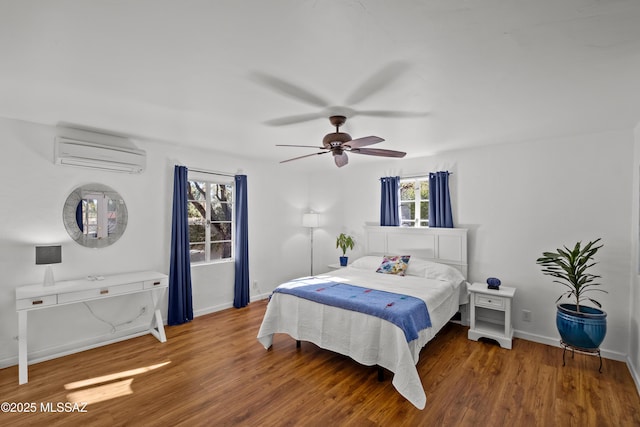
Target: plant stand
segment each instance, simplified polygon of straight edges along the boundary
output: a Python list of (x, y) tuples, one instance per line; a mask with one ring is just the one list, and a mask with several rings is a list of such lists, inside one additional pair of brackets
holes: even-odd
[(573, 359), (576, 351), (579, 353), (590, 355), (597, 355), (599, 358), (600, 367), (599, 365), (599, 373), (602, 373), (602, 360), (601, 353), (599, 348), (593, 349), (587, 349), (570, 345), (561, 340), (560, 343), (563, 348), (563, 366), (565, 366), (565, 354), (568, 348), (572, 351), (572, 359)]

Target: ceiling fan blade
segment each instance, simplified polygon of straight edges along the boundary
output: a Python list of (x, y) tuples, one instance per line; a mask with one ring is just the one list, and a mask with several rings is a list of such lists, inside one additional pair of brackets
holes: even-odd
[(387, 65), (364, 81), (346, 100), (346, 105), (353, 105), (362, 101), (383, 89), (390, 84), (402, 74), (410, 67), (409, 63), (405, 61), (396, 61)]
[(325, 154), (331, 152), (329, 151), (323, 151), (325, 152), (321, 152), (310, 154), (297, 157), (281, 161), (279, 162), (282, 163), (289, 162), (291, 161), (300, 159), (317, 155)]
[(276, 146), (291, 147), (301, 147), (310, 148), (321, 149), (325, 149), (325, 147), (319, 146), (298, 145), (292, 145), (280, 144), (276, 144)]
[(352, 153), (369, 155), (378, 156), (390, 157), (401, 158), (407, 154), (405, 152), (390, 150), (383, 149), (361, 148), (356, 149), (352, 149), (350, 152)]
[(384, 139), (376, 136), (368, 136), (366, 137), (358, 138), (350, 141), (343, 144), (343, 146), (348, 146), (352, 148), (352, 149), (359, 148), (364, 146), (371, 145), (384, 141)]
[(316, 113), (312, 113), (290, 116), (268, 120), (263, 123), (272, 126), (281, 126), (293, 124), (300, 123), (313, 120), (320, 118), (324, 118), (325, 114), (321, 112)]
[(300, 87), (276, 77), (264, 73), (254, 72), (250, 76), (257, 82), (269, 87), (275, 91), (295, 99), (299, 101), (319, 107), (324, 108), (328, 107), (329, 103), (321, 97), (310, 92)]
[(428, 115), (430, 113), (424, 112), (403, 111), (385, 110), (355, 110), (352, 117), (356, 115), (369, 116), (374, 117), (397, 118), (402, 118), (423, 117)]

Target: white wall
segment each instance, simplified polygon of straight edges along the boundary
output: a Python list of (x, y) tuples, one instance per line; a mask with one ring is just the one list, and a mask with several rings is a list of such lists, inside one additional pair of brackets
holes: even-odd
[[(44, 278), (44, 266), (35, 266), (34, 245), (53, 243), (62, 244), (62, 263), (53, 266), (56, 280), (141, 270), (169, 272), (171, 208), (174, 164), (181, 164), (197, 168), (235, 173), (240, 168), (248, 177), (250, 279), (257, 282), (258, 288), (251, 287), (251, 297), (268, 293), (279, 283), (292, 276), (307, 274), (309, 251), (307, 230), (300, 226), (301, 216), (308, 206), (308, 184), (305, 178), (293, 178), (276, 163), (256, 162), (208, 151), (180, 148), (173, 145), (150, 141), (136, 141), (137, 145), (148, 152), (147, 170), (138, 176), (54, 165), (52, 161), (55, 128), (7, 119), (0, 119), (0, 143), (4, 149), (0, 161), (0, 178), (4, 184), (0, 188), (0, 270), (2, 274), (0, 285), (0, 367), (17, 362), (17, 316), (15, 310), (15, 287), (39, 282)], [(106, 184), (119, 192), (127, 203), (129, 222), (125, 234), (113, 246), (103, 249), (87, 249), (73, 242), (66, 233), (62, 220), (62, 208), (68, 194), (76, 187), (91, 182)], [(81, 303), (34, 312), (29, 315), (29, 352), (31, 358), (45, 357), (50, 354), (113, 338), (127, 331), (139, 330), (149, 324), (149, 317), (138, 318), (133, 324), (120, 326), (115, 334), (111, 332), (111, 327), (95, 319)], [(232, 306), (233, 296), (233, 263), (197, 266), (193, 270), (194, 311), (197, 315)], [(96, 314), (116, 324), (135, 319), (141, 306), (151, 303), (140, 294), (90, 303)]]
[(628, 365), (630, 368), (638, 389), (640, 391), (640, 274), (640, 249), (639, 245), (640, 233), (640, 122), (634, 130), (634, 139), (633, 184), (632, 186), (633, 190), (631, 197), (632, 203), (632, 227), (631, 237), (633, 250), (631, 252), (631, 275), (632, 279), (630, 296), (629, 301), (630, 312), (629, 327), (629, 344)]
[[(354, 233), (356, 238), (362, 240), (364, 222), (379, 223), (379, 177), (391, 175), (410, 176), (437, 170), (451, 170), (450, 185), (455, 226), (469, 229), (469, 274), (472, 281), (484, 281), (491, 276), (499, 277), (503, 284), (517, 288), (514, 304), (514, 325), (519, 336), (536, 341), (557, 345), (559, 337), (555, 325), (555, 300), (562, 292), (561, 287), (542, 274), (535, 261), (544, 250), (552, 250), (564, 244), (570, 245), (579, 240), (603, 239), (604, 247), (599, 253), (597, 269), (609, 293), (605, 295), (594, 295), (608, 313), (608, 332), (602, 347), (608, 357), (624, 359), (628, 351), (630, 276), (632, 184), (633, 133), (629, 132), (611, 132), (487, 147), (444, 153), (431, 157), (358, 165), (356, 156), (352, 156), (352, 163), (331, 175), (325, 173), (313, 175), (310, 183), (311, 199), (321, 208), (326, 208), (331, 219), (324, 230), (324, 242), (317, 241), (317, 264), (336, 262), (335, 235), (344, 230)], [(532, 310), (532, 322), (521, 321), (522, 309)], [(361, 255), (362, 247), (356, 247), (351, 256)]]

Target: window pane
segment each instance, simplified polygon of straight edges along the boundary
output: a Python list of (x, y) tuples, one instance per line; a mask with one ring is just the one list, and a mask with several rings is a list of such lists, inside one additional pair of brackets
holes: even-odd
[(427, 201), (425, 202), (420, 202), (420, 219), (428, 219), (429, 215), (429, 202)]
[(211, 212), (211, 221), (231, 221), (232, 211), (232, 205), (228, 203), (223, 203), (216, 201), (212, 201)]
[(188, 213), (188, 217), (191, 223), (191, 219), (203, 219), (206, 217), (205, 202), (200, 202), (192, 201), (188, 203), (187, 207)]
[(200, 211), (201, 209), (204, 213), (205, 208), (204, 203), (198, 202), (189, 202), (188, 205), (188, 213), (189, 235), (189, 239), (191, 243), (204, 242), (205, 238), (206, 228), (205, 219)]
[(414, 182), (405, 182), (400, 184), (400, 200), (414, 200), (415, 198)]
[(205, 241), (206, 229), (204, 222), (200, 223), (189, 223), (189, 239), (190, 243), (199, 243)]
[(429, 223), (428, 225), (428, 221), (422, 221), (421, 219), (420, 224), (419, 226), (422, 227), (428, 227)]
[(228, 203), (232, 203), (233, 201), (233, 196), (232, 185), (225, 185), (224, 188), (225, 186), (226, 199)]
[(421, 181), (420, 184), (420, 198), (423, 200), (428, 200), (429, 196), (429, 184), (428, 180), (426, 181)]
[(403, 220), (411, 220), (415, 219), (415, 203), (411, 202), (402, 202), (400, 206), (400, 219)]
[(188, 193), (188, 200), (197, 200), (202, 201), (206, 200), (205, 186), (204, 182), (189, 181), (187, 189)]
[(217, 242), (211, 244), (211, 248), (210, 259), (215, 260), (226, 259), (231, 258), (231, 242)]
[(211, 189), (212, 193), (211, 194), (211, 198), (212, 202), (222, 201), (223, 202), (231, 202), (231, 186), (223, 184), (212, 184)]
[(205, 261), (205, 249), (204, 244), (195, 244), (190, 245), (190, 258), (191, 262), (200, 262)]
[(225, 223), (211, 223), (211, 241), (232, 240), (231, 231), (231, 225), (230, 221)]

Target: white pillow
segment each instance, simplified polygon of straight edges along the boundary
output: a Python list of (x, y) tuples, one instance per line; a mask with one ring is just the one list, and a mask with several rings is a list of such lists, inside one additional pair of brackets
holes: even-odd
[(382, 262), (383, 258), (382, 256), (366, 256), (359, 258), (351, 263), (350, 266), (352, 268), (374, 271), (375, 272)]
[(438, 280), (459, 283), (465, 280), (465, 279), (461, 272), (453, 267), (448, 265), (425, 260), (414, 258), (412, 258), (407, 269), (406, 274), (409, 275), (423, 277)]

